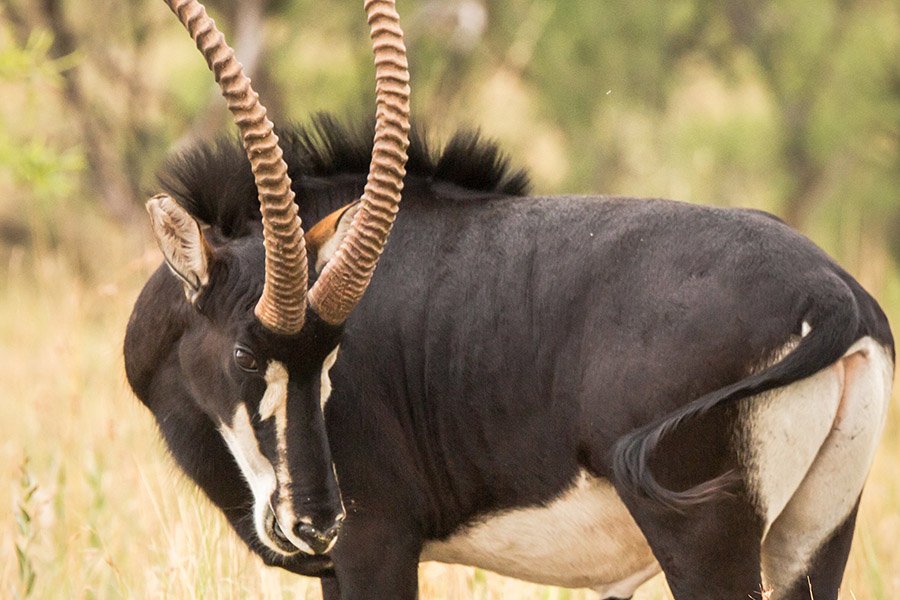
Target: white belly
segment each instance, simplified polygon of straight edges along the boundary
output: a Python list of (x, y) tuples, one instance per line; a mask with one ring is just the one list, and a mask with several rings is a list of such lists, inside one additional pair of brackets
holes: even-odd
[(638, 586), (658, 572), (659, 568), (644, 537), (612, 486), (607, 480), (581, 473), (571, 488), (546, 505), (508, 511), (484, 517), (453, 534), (446, 540), (428, 542), (424, 548), (420, 559), (464, 564), (486, 569), (504, 575), (538, 583), (576, 588), (591, 588), (599, 592), (602, 597), (630, 597)]

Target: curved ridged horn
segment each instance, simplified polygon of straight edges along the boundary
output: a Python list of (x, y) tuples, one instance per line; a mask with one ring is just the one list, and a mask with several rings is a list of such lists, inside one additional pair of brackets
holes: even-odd
[(354, 218), (351, 229), (309, 293), (310, 305), (323, 320), (332, 324), (341, 324), (360, 300), (370, 280), (391, 228), (400, 202), (409, 142), (409, 77), (406, 50), (394, 0), (366, 0), (365, 5), (373, 44), (376, 69), (376, 95), (377, 107), (375, 141), (369, 173), (359, 209)]
[(214, 75), (239, 130), (252, 170), (258, 192), (262, 217), (265, 251), (265, 283), (261, 298), (255, 308), (256, 317), (270, 331), (287, 335), (299, 332), (305, 319), (307, 280), (307, 260), (303, 233), (287, 170), (273, 126), (234, 53), (201, 4), (196, 0), (164, 0), (191, 35)]

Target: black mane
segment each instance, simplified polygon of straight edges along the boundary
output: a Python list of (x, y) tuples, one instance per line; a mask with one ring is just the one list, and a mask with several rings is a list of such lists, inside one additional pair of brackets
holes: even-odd
[[(175, 198), (196, 218), (215, 227), (227, 238), (245, 236), (260, 217), (254, 182), (248, 161), (237, 137), (228, 137), (212, 143), (203, 143), (179, 153), (168, 160), (159, 177), (163, 189)], [(360, 189), (368, 170), (373, 144), (372, 127), (347, 126), (328, 114), (319, 114), (307, 125), (294, 125), (277, 130), (295, 192), (302, 199), (301, 214), (315, 207), (305, 206), (310, 195), (315, 196), (317, 191), (327, 192), (331, 185), (322, 179), (345, 175), (356, 176)], [(530, 186), (528, 174), (524, 170), (512, 168), (507, 157), (495, 142), (484, 139), (477, 130), (463, 130), (456, 133), (442, 149), (434, 152), (429, 146), (426, 135), (415, 128), (410, 137), (407, 183), (416, 177), (429, 182), (450, 183), (466, 190), (494, 195), (526, 195)], [(320, 210), (314, 210), (312, 215), (306, 215), (304, 221), (324, 216)]]

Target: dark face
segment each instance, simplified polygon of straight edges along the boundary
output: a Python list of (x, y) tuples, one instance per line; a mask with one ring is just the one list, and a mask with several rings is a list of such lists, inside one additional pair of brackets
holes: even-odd
[[(261, 542), (282, 555), (300, 551), (324, 554), (333, 544), (343, 515), (321, 409), (326, 398), (328, 362), (334, 362), (339, 332), (323, 323), (342, 324), (364, 292), (391, 227), (400, 199), (409, 142), (409, 86), (393, 84), (409, 80), (399, 18), (392, 5), (366, 4), (375, 54), (378, 112), (370, 172), (355, 218), (349, 207), (338, 214), (327, 231), (315, 249), (319, 264), (334, 259), (313, 287), (308, 287), (305, 237), (298, 218), (288, 168), (266, 112), (222, 36), (197, 2), (186, 10), (169, 3), (213, 69), (239, 130), (253, 171), (260, 212), (261, 237), (228, 244), (224, 254), (209, 243), (201, 223), (166, 193), (152, 197), (146, 205), (157, 241), (172, 272), (183, 282), (186, 300), (200, 311), (182, 338), (179, 359), (196, 403), (216, 424), (254, 494), (254, 524)], [(247, 266), (238, 244), (256, 258)], [(265, 295), (258, 283), (265, 272)], [(321, 322), (307, 305), (315, 305)], [(291, 333), (282, 338), (272, 332)], [(262, 236), (268, 249), (262, 251)]]
[(205, 282), (192, 299), (196, 312), (180, 341), (179, 358), (182, 374), (198, 407), (214, 421), (254, 497), (253, 520), (259, 542), (280, 555), (327, 553), (334, 545), (344, 514), (328, 444), (322, 410), (330, 392), (329, 370), (338, 355), (339, 328), (327, 325), (309, 311), (303, 330), (292, 336), (279, 336), (262, 327), (252, 311), (261, 289), (262, 241), (255, 240), (210, 252)]

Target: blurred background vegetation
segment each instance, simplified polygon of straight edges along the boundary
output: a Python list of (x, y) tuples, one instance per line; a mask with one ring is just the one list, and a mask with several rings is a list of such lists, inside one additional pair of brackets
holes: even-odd
[[(662, 3), (530, 0), (401, 0), (410, 45), (415, 114), (436, 133), (445, 135), (460, 124), (475, 124), (502, 141), (514, 157), (532, 170), (539, 192), (621, 193), (672, 197), (696, 202), (760, 207), (777, 213), (847, 260), (857, 260), (859, 241), (900, 258), (900, 246), (892, 243), (900, 221), (898, 143), (900, 136), (899, 5), (889, 0), (814, 0), (773, 3), (673, 1)], [(50, 221), (60, 205), (78, 203), (95, 207), (118, 222), (129, 223), (154, 185), (153, 175), (166, 152), (176, 145), (213, 136), (231, 124), (203, 63), (175, 21), (156, 1), (5, 0), (0, 17), (0, 174), (4, 203), (15, 206), (2, 217), (3, 242), (15, 243), (29, 236), (27, 220)], [(316, 110), (359, 119), (371, 114), (371, 63), (366, 28), (356, 3), (331, 0), (215, 1), (208, 3), (277, 121), (302, 120)]]
[[(881, 300), (895, 324), (900, 321), (900, 7), (895, 0), (800, 0), (777, 2), (675, 0), (648, 2), (593, 0), (398, 0), (410, 48), (414, 114), (440, 140), (461, 125), (478, 125), (531, 171), (538, 193), (602, 193), (668, 197), (700, 203), (761, 208), (779, 215), (823, 246)], [(157, 520), (136, 517), (156, 482), (171, 478), (171, 468), (146, 471), (146, 452), (165, 466), (152, 425), (122, 385), (120, 343), (130, 305), (158, 257), (147, 234), (141, 203), (156, 190), (154, 174), (168, 151), (231, 130), (228, 114), (199, 54), (166, 7), (157, 0), (2, 0), (0, 12), (0, 359), (0, 490), (15, 500), (1, 536), (0, 594), (29, 595), (81, 565), (66, 597), (150, 595), (130, 568), (140, 563), (139, 548), (126, 549), (129, 535), (152, 536), (172, 513), (196, 521), (189, 488), (181, 485), (175, 508), (158, 505)], [(360, 0), (209, 0), (207, 6), (232, 43), (276, 122), (302, 121), (318, 110), (361, 121), (373, 112), (371, 53)], [(850, 567), (857, 598), (900, 598), (900, 559), (892, 545), (900, 534), (900, 490), (900, 466), (897, 415), (893, 414), (874, 476), (883, 478), (861, 521), (863, 540)], [(484, 577), (476, 573), (460, 584), (464, 598)], [(164, 570), (171, 553), (159, 542), (157, 567)], [(31, 513), (50, 515), (45, 535)], [(188, 573), (184, 590), (206, 590)], [(218, 563), (203, 573), (232, 573)], [(119, 451), (143, 455), (131, 463)], [(205, 512), (199, 522), (220, 524)], [(123, 552), (135, 562), (114, 563)]]

